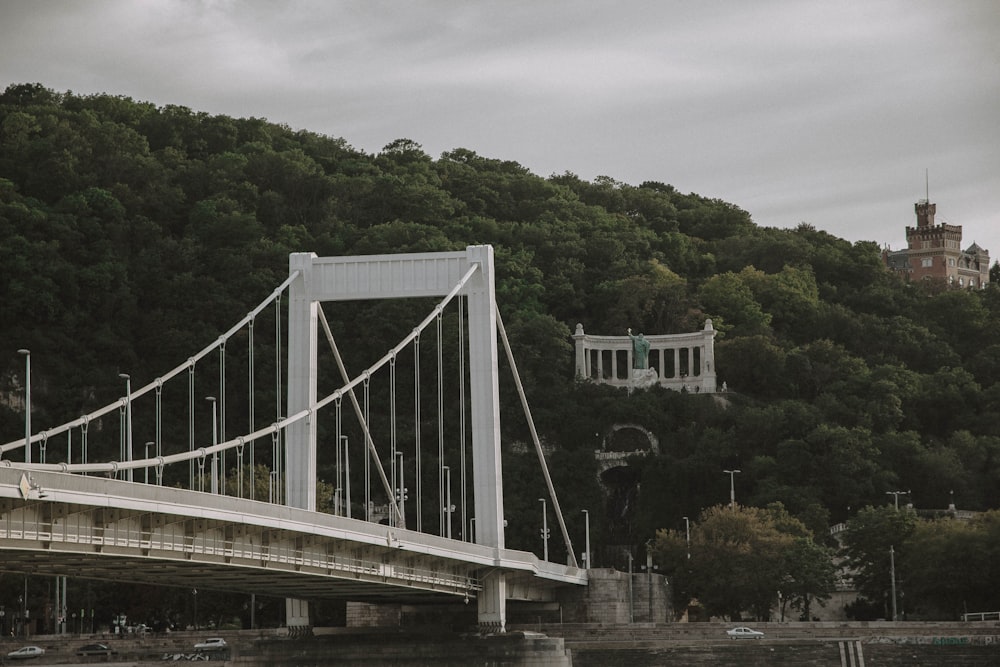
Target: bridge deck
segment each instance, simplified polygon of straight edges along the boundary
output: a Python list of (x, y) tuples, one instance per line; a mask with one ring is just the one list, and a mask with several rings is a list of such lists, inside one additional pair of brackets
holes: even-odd
[(477, 596), (482, 572), (499, 568), (508, 574), (508, 596), (513, 599), (551, 600), (555, 586), (587, 583), (585, 570), (541, 561), (531, 553), (488, 547), (368, 522), (244, 499), (96, 477), (23, 470), (5, 460), (0, 467), (0, 555), (5, 570), (41, 575), (57, 575), (248, 592), (281, 597), (403, 601), (440, 600), (442, 596)]

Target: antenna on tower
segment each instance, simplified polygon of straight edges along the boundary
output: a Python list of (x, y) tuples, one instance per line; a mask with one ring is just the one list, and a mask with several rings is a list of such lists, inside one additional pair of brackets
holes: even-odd
[(926, 201), (930, 204), (929, 193), (929, 170), (925, 167), (925, 187)]

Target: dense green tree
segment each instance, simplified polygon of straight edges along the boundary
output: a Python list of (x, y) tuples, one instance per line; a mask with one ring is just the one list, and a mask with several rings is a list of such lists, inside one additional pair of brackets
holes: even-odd
[(637, 331), (681, 333), (696, 329), (699, 323), (693, 320), (687, 293), (687, 282), (665, 266), (654, 260), (649, 265), (646, 273), (633, 275), (598, 287), (596, 301), (604, 315), (603, 320), (608, 323), (627, 323)]
[[(735, 510), (723, 506), (718, 506), (704, 511), (692, 529), (691, 540), (690, 589), (709, 614), (739, 620), (747, 611), (760, 620), (766, 618), (782, 579), (781, 554), (792, 540), (791, 536), (781, 536), (760, 509), (741, 507)], [(668, 576), (683, 577), (682, 572), (668, 572)], [(753, 571), (754, 577), (745, 576)]]
[(761, 306), (771, 317), (771, 326), (778, 332), (791, 340), (810, 340), (814, 331), (814, 324), (819, 308), (819, 294), (814, 275), (808, 267), (802, 268), (786, 265), (780, 271), (770, 275), (747, 266), (739, 273), (750, 287)]
[(923, 376), (921, 389), (913, 398), (915, 415), (920, 425), (921, 433), (942, 436), (961, 428), (971, 421), (976, 412), (980, 398), (980, 388), (971, 373), (961, 367), (943, 367), (933, 374)]
[(836, 588), (836, 571), (833, 561), (833, 550), (813, 541), (812, 537), (796, 537), (784, 553), (784, 560), (786, 572), (782, 587), (782, 599), (788, 601), (793, 608), (800, 611), (800, 620), (812, 620), (812, 602), (821, 604), (830, 599), (832, 593)]
[(705, 510), (691, 526), (689, 548), (686, 533), (679, 530), (658, 530), (655, 547), (657, 561), (673, 582), (678, 605), (682, 607), (684, 601), (696, 598), (708, 614), (738, 620), (747, 612), (758, 620), (768, 620), (781, 590), (785, 597), (807, 612), (812, 601), (827, 599), (834, 585), (830, 555), (823, 547), (814, 544), (805, 526), (790, 516), (779, 504), (765, 510), (749, 507), (716, 506)]
[(906, 556), (908, 550), (906, 544), (915, 529), (917, 521), (916, 514), (905, 508), (896, 508), (892, 505), (883, 505), (878, 507), (866, 506), (849, 521), (843, 535), (843, 552), (845, 563), (860, 594), (870, 602), (882, 609), (884, 618), (889, 618), (892, 605), (891, 594), (891, 574), (894, 558)]
[(718, 274), (707, 280), (701, 287), (699, 294), (704, 310), (713, 320), (715, 327), (724, 333), (739, 336), (766, 335), (770, 333), (771, 315), (765, 312), (755, 297), (744, 275), (729, 272), (722, 274)]
[(900, 590), (906, 602), (906, 612), (910, 618), (958, 618), (964, 612), (992, 608), (1000, 601), (997, 596), (995, 559), (1000, 556), (1000, 534), (995, 516), (986, 515), (974, 521), (967, 522), (946, 518), (918, 522), (906, 543), (905, 557), (900, 559), (897, 570)]
[(735, 337), (730, 339), (722, 338), (716, 345), (716, 364), (720, 382), (725, 382), (730, 390), (749, 393), (767, 399), (779, 398), (789, 395), (786, 373), (787, 352), (766, 335)]

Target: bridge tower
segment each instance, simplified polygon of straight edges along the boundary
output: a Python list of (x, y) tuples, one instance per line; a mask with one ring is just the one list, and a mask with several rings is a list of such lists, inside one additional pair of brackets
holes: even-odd
[[(489, 246), (468, 246), (465, 251), (321, 258), (312, 253), (295, 253), (290, 256), (290, 275), (298, 275), (289, 285), (289, 312), (287, 387), (288, 415), (293, 415), (316, 404), (319, 302), (400, 298), (441, 297), (450, 294), (472, 268), (476, 269), (459, 293), (467, 297), (473, 482), (476, 517), (475, 543), (504, 549), (498, 368), (497, 324), (493, 248)], [(286, 430), (286, 504), (313, 511), (316, 507), (316, 420), (312, 417), (296, 422)], [(506, 585), (503, 573), (495, 572), (484, 577), (478, 600), (479, 625), (504, 631), (506, 618)], [(308, 609), (303, 601), (287, 600), (288, 626), (308, 626)]]

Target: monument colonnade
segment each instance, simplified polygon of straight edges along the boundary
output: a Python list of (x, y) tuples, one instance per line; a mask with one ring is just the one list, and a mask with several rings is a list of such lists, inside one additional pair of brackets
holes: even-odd
[(711, 319), (707, 319), (702, 330), (690, 333), (642, 336), (649, 345), (646, 368), (636, 368), (632, 335), (612, 336), (586, 334), (582, 324), (577, 324), (574, 335), (577, 376), (596, 382), (632, 389), (656, 384), (678, 391), (685, 390), (693, 393), (718, 392), (714, 353), (714, 339), (716, 332)]

